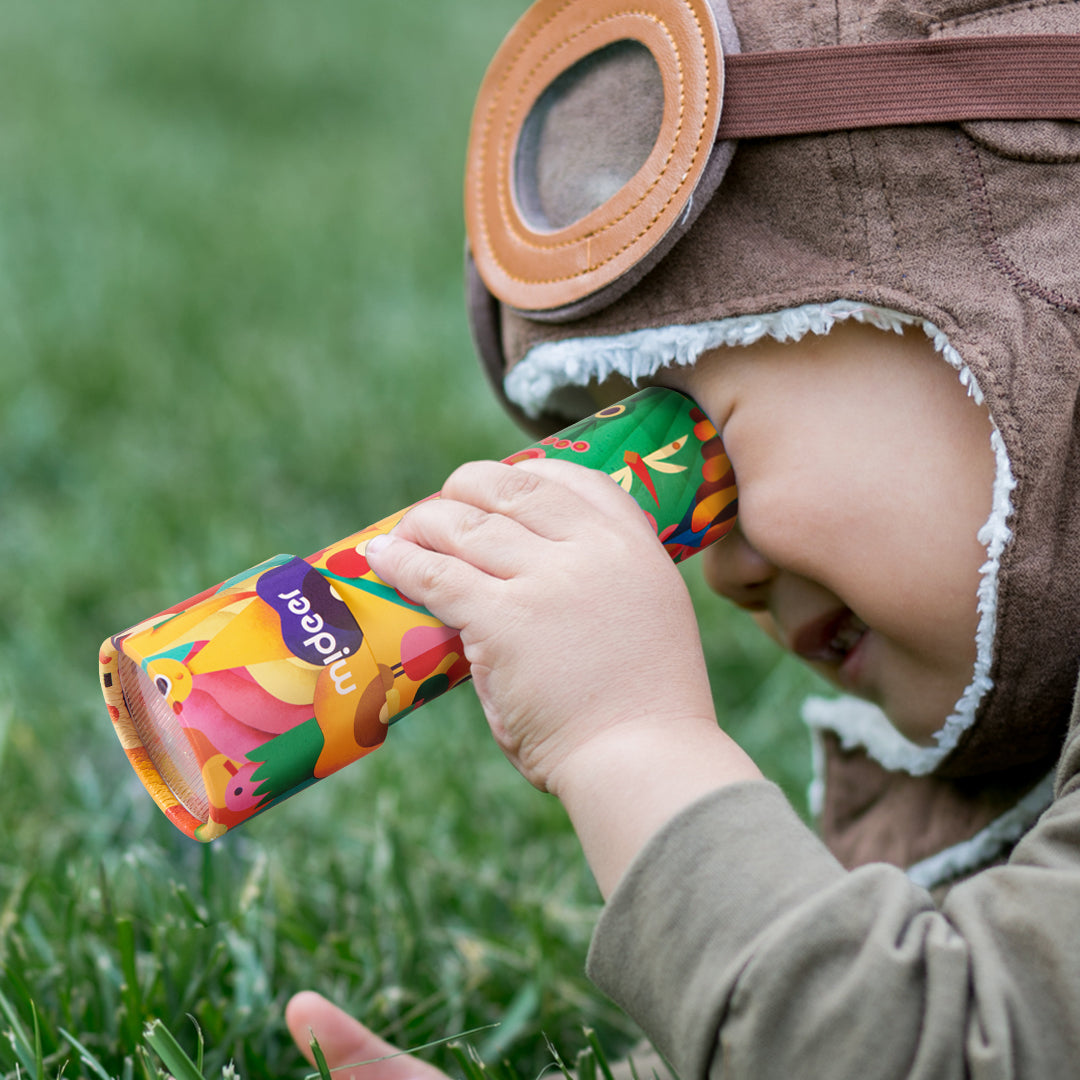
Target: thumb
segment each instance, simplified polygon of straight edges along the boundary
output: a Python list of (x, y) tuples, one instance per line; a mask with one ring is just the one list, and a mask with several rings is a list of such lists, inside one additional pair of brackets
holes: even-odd
[(286, 1023), (294, 1040), (308, 1061), (315, 1065), (315, 1059), (311, 1047), (312, 1037), (316, 1039), (330, 1069), (335, 1071), (335, 1080), (447, 1080), (446, 1075), (433, 1066), (413, 1058), (379, 1037), (364, 1025), (317, 993), (306, 991), (293, 996), (285, 1010)]

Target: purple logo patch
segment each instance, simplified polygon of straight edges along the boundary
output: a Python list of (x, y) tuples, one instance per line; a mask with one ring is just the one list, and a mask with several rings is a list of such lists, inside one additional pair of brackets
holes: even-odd
[(363, 642), (363, 633), (347, 606), (334, 592), (329, 582), (314, 568), (303, 559), (295, 558), (289, 562), (270, 569), (257, 580), (256, 590), (260, 598), (273, 608), (280, 618), (283, 641), (294, 655), (314, 665), (330, 665), (355, 652)]

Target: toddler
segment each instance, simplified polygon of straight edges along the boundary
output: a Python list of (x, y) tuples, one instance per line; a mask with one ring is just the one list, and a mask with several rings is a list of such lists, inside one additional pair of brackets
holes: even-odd
[[(707, 581), (842, 691), (804, 709), (816, 739), (818, 835), (808, 829), (716, 722), (693, 612), (682, 580), (632, 500), (606, 477), (560, 461), (467, 464), (366, 555), (376, 573), (460, 630), (486, 717), (504, 753), (531, 783), (563, 801), (606, 901), (588, 960), (590, 977), (634, 1017), (682, 1077), (1062, 1077), (1076, 1074), (1080, 1053), (1080, 720), (1071, 718), (1080, 654), (1080, 124), (993, 116), (964, 104), (945, 120), (930, 112), (767, 132), (739, 114), (741, 59), (840, 44), (854, 81), (868, 48), (933, 41), (954, 58), (974, 39), (1009, 44), (1021, 69), (1041, 63), (1017, 35), (1048, 34), (1076, 47), (1078, 0), (1009, 4), (985, 0), (730, 0), (729, 4), (663, 0), (624, 11), (606, 0), (540, 1), (500, 53), (478, 101), (467, 178), (471, 308), (477, 344), (499, 395), (526, 427), (549, 430), (649, 381), (693, 396), (720, 430), (739, 485), (738, 527), (703, 555)], [(316, 995), (299, 994), (287, 1017), (302, 1047), (313, 1029), (333, 1065), (376, 1057), (390, 1048)], [(705, 21), (728, 57), (734, 120), (708, 119), (716, 78), (694, 80), (694, 45)], [(680, 179), (626, 240), (601, 247), (661, 190), (683, 151), (699, 186), (681, 203)], [(371, 1080), (435, 1080), (432, 1067), (400, 1057), (364, 1071)], [(718, 143), (706, 163), (686, 132), (719, 122)], [(888, 46), (867, 70), (902, 73), (906, 51)], [(622, 27), (647, 7), (666, 39)], [(560, 51), (568, 54), (543, 89), (525, 91)], [(629, 259), (655, 221), (661, 235)], [(685, 66), (662, 63), (669, 39)], [(867, 107), (891, 108), (888, 84)]]

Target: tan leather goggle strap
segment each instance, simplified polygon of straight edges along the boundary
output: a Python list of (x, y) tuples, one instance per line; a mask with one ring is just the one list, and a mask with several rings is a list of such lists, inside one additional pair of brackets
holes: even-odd
[(904, 41), (739, 54), (727, 57), (727, 80), (718, 135), (720, 139), (784, 136), (863, 128), (976, 120), (1080, 119), (1080, 35), (1013, 35)]
[[(644, 257), (680, 217), (712, 155), (723, 92), (723, 56), (718, 32), (708, 0), (656, 0), (636, 8), (621, 0), (539, 0), (517, 22), (490, 65), (475, 106), (467, 160), (465, 211), (471, 250), (485, 283), (503, 301), (525, 310), (546, 310), (570, 304), (620, 278)], [(656, 61), (663, 84), (664, 106), (659, 136), (645, 164), (623, 188), (595, 210), (565, 228), (550, 231), (534, 228), (524, 219), (515, 197), (514, 158), (521, 129), (540, 95), (562, 74), (582, 59), (611, 44), (628, 39), (644, 44)]]

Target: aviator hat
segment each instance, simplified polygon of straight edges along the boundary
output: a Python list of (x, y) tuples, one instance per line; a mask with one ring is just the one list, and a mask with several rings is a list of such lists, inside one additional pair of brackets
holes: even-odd
[[(842, 701), (809, 710), (826, 752), (823, 826), (832, 846), (847, 864), (883, 857), (904, 865), (933, 860), (944, 846), (990, 832), (1013, 839), (1050, 798), (1045, 781), (1064, 736), (1080, 656), (1080, 123), (1080, 1), (1007, 3), (971, 0), (656, 0), (628, 5), (608, 0), (542, 0), (526, 12), (491, 63), (475, 109), (465, 180), (470, 314), (478, 349), (498, 395), (523, 425), (549, 431), (590, 408), (580, 388), (616, 372), (634, 379), (724, 344), (746, 343), (766, 334), (787, 341), (847, 318), (927, 332), (992, 419), (997, 467), (993, 513), (980, 537), (988, 549), (979, 592), (978, 656), (971, 684), (929, 749), (906, 743), (871, 706)], [(949, 825), (937, 836), (927, 824), (929, 805)]]

